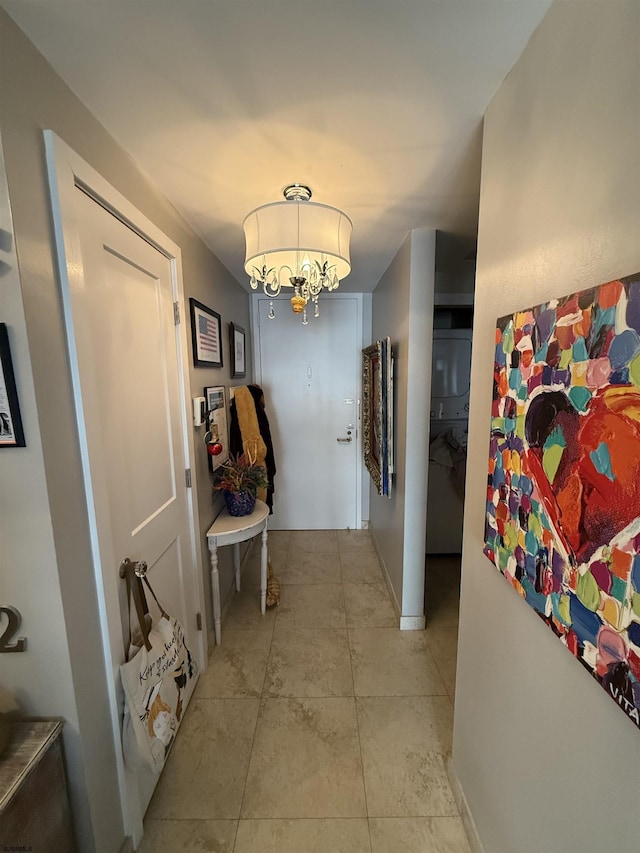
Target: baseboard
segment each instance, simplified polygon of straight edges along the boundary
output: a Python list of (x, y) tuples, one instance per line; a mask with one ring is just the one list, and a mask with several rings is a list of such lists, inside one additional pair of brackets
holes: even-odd
[(424, 630), (426, 626), (426, 619), (425, 615), (417, 616), (402, 616), (401, 608), (396, 596), (395, 590), (391, 582), (389, 574), (382, 554), (377, 541), (374, 529), (370, 528), (369, 532), (374, 546), (383, 575), (399, 625), (399, 630)]
[(459, 811), (472, 853), (485, 853), (484, 848), (481, 841), (463, 789), (454, 766), (452, 758), (449, 758), (447, 765), (447, 771), (450, 784), (455, 801)]
[(374, 529), (369, 528), (371, 538), (383, 575), (398, 622), (400, 621), (401, 615), (401, 610), (392, 584), (389, 575), (385, 562), (377, 541)]
[(399, 626), (401, 631), (424, 630), (426, 626), (426, 618), (424, 614), (421, 616), (401, 616)]

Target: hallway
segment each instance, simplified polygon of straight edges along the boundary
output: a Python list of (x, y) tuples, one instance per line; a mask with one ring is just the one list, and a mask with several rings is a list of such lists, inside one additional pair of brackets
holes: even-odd
[[(447, 778), (446, 761), (451, 745), (458, 598), (449, 591), (435, 596), (426, 632), (400, 632), (368, 531), (274, 531), (269, 535), (273, 566), (282, 584), (281, 606), (261, 617), (258, 604), (259, 549), (255, 544), (243, 574), (243, 590), (235, 596), (223, 625), (222, 645), (214, 650), (207, 672), (202, 676), (149, 809), (141, 852), (181, 850), (193, 853), (421, 853), (468, 853), (469, 849)], [(445, 580), (452, 561), (445, 559), (429, 567)]]

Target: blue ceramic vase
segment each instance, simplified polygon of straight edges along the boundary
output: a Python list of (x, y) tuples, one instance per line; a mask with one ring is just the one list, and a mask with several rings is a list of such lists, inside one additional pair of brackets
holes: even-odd
[(227, 509), (230, 515), (238, 517), (249, 515), (254, 511), (256, 501), (256, 497), (247, 492), (233, 493), (225, 490), (223, 493)]

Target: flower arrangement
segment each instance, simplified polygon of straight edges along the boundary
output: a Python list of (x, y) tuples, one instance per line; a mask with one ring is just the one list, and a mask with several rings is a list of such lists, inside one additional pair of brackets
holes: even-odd
[(226, 491), (232, 494), (248, 493), (255, 498), (259, 489), (267, 487), (268, 481), (265, 467), (243, 454), (231, 458), (217, 470), (213, 486), (214, 490)]

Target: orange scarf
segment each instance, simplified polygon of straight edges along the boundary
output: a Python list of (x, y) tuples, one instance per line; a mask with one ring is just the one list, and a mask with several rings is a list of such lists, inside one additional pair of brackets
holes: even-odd
[[(243, 451), (245, 456), (250, 463), (256, 462), (266, 469), (265, 461), (267, 449), (260, 433), (254, 399), (247, 386), (241, 386), (235, 389), (234, 397), (240, 432), (242, 437)], [(262, 501), (266, 501), (267, 488), (260, 488), (257, 494), (257, 498)]]

